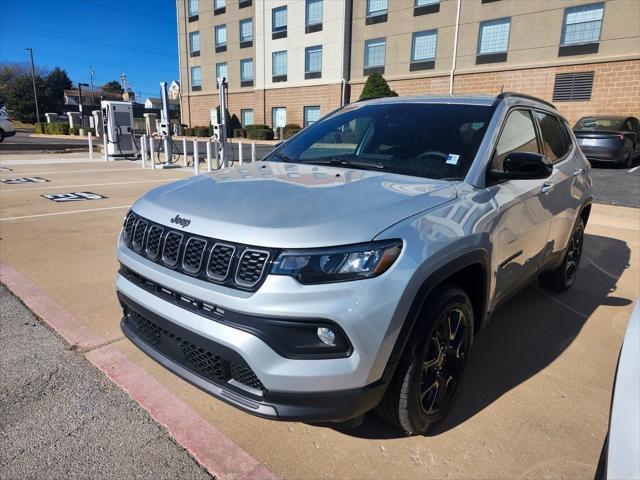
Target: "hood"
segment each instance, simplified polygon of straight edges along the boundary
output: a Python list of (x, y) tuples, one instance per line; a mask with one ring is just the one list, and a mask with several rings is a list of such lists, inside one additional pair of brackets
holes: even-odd
[[(225, 169), (172, 183), (152, 190), (134, 204), (134, 211), (151, 220), (196, 234), (228, 241), (273, 248), (308, 248), (348, 244), (369, 241), (382, 231), (401, 220), (455, 198), (456, 192), (452, 182), (433, 180), (381, 172), (288, 163), (258, 162)], [(180, 227), (169, 221), (177, 215), (181, 216)]]

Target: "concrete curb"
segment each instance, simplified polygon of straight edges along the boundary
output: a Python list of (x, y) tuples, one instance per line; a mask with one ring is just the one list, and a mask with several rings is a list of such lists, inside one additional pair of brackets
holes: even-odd
[(153, 419), (165, 427), (178, 444), (185, 448), (215, 479), (236, 480), (253, 479), (278, 480), (276, 476), (233, 442), (148, 373), (130, 360), (112, 343), (107, 344), (105, 339), (89, 331), (87, 327), (56, 303), (53, 299), (7, 263), (0, 259), (0, 281), (34, 313), (40, 317), (71, 345), (81, 351), (91, 350), (85, 356), (92, 364), (107, 375), (113, 382), (124, 390), (151, 415)]

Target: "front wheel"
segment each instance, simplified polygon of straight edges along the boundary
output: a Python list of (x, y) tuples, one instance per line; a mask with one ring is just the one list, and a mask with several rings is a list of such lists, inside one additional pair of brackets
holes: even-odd
[(581, 258), (583, 248), (585, 224), (581, 217), (579, 218), (572, 233), (561, 265), (551, 272), (543, 273), (539, 278), (540, 282), (546, 287), (559, 292), (565, 291), (572, 287), (575, 282)]
[(443, 419), (452, 406), (460, 388), (462, 377), (473, 338), (474, 314), (468, 295), (462, 289), (453, 286), (438, 288), (429, 297), (410, 340), (384, 398), (378, 408), (378, 412), (384, 419), (400, 428), (410, 435), (425, 433)]

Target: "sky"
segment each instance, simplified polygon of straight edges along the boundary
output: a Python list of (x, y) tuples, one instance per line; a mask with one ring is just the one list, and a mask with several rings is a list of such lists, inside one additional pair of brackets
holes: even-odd
[(109, 81), (119, 80), (122, 73), (126, 74), (129, 83), (137, 95), (141, 95), (143, 100), (149, 96), (159, 96), (160, 82), (177, 80), (179, 75), (176, 24), (175, 0), (0, 0), (0, 63), (20, 63), (29, 62), (29, 52), (24, 48), (33, 48), (35, 66), (51, 69), (57, 66), (66, 70), (75, 86), (78, 82), (89, 83), (89, 65), (93, 67), (94, 75), (93, 82), (95, 88)]

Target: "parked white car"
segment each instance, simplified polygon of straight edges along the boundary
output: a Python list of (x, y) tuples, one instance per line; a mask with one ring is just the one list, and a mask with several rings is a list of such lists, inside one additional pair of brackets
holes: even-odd
[(609, 431), (596, 477), (598, 479), (640, 479), (640, 411), (638, 407), (640, 403), (640, 297), (631, 315), (623, 342), (616, 373), (612, 402)]
[(0, 142), (2, 142), (5, 137), (13, 136), (16, 132), (13, 124), (6, 111), (3, 107), (0, 110)]

